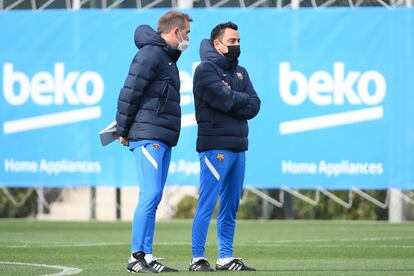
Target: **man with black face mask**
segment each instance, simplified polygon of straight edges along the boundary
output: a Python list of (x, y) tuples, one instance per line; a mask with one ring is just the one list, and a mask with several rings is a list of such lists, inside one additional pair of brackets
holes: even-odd
[(199, 198), (193, 224), (192, 235), (192, 258), (189, 269), (191, 271), (213, 271), (205, 257), (205, 246), (208, 228), (218, 198), (220, 198), (220, 204), (217, 221), (217, 231), (219, 252), (215, 270), (256, 270), (247, 266), (239, 259), (233, 257), (233, 244), (235, 228), (236, 216), (243, 187), (245, 168), (245, 152), (248, 148), (248, 120), (256, 116), (260, 108), (260, 101), (253, 87), (246, 69), (238, 65), (238, 58), (240, 54), (240, 39), (237, 25), (231, 22), (227, 22), (217, 26), (212, 30), (210, 40), (205, 39), (201, 42), (200, 49), (201, 63), (196, 68), (193, 81), (193, 90), (198, 128), (197, 147), (200, 159), (200, 187)]

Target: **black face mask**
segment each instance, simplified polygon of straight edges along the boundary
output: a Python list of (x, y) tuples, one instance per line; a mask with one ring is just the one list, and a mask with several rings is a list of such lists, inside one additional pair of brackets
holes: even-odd
[(223, 54), (224, 56), (232, 61), (236, 61), (239, 57), (241, 52), (240, 47), (240, 45), (229, 45), (231, 46), (227, 46), (228, 50), (228, 52)]

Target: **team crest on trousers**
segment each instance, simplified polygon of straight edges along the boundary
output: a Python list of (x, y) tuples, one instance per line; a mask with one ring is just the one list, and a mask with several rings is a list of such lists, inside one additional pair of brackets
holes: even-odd
[(160, 144), (153, 144), (153, 147), (157, 149), (160, 149)]
[(242, 74), (243, 73), (237, 72), (236, 73), (237, 77), (241, 80), (245, 79), (244, 78)]
[(223, 162), (225, 157), (224, 154), (220, 153), (218, 153), (216, 157), (217, 160), (222, 162), (222, 160)]

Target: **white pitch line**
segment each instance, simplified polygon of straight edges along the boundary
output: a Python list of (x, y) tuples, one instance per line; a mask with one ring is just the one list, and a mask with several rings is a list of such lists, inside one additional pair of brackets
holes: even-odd
[[(351, 244), (353, 245), (341, 244), (336, 245), (328, 244), (262, 244), (259, 246), (264, 247), (299, 247), (320, 248), (395, 248), (406, 249), (410, 249), (414, 248), (414, 245), (371, 245), (357, 244), (359, 245)], [(238, 244), (235, 246), (252, 246), (252, 244)]]
[[(249, 246), (254, 245), (267, 246), (292, 245), (307, 243), (313, 243), (311, 244), (321, 243), (344, 242), (359, 242), (382, 241), (391, 241), (410, 240), (414, 240), (414, 237), (367, 237), (369, 238), (351, 239), (346, 238), (338, 239), (319, 239), (297, 240), (262, 240), (251, 242), (241, 242), (234, 244), (237, 246)], [(103, 243), (72, 243), (50, 242), (28, 242), (20, 241), (24, 244), (9, 245), (3, 246), (6, 248), (56, 248), (63, 247), (61, 248), (72, 247), (84, 247), (107, 246), (122, 246), (130, 244), (125, 242)], [(191, 245), (191, 242), (156, 242), (155, 245), (170, 246), (186, 246)], [(205, 245), (213, 245), (216, 243), (208, 243)], [(410, 247), (412, 246), (408, 245)]]
[(129, 243), (31, 243), (29, 242), (25, 244), (14, 245), (4, 246), (7, 248), (52, 248), (81, 247), (89, 247), (110, 246), (116, 246), (129, 245)]
[(294, 244), (299, 243), (313, 243), (330, 242), (328, 243), (335, 242), (349, 242), (370, 241), (383, 241), (404, 240), (414, 240), (414, 237), (384, 237), (386, 238), (380, 237), (367, 237), (369, 238), (351, 239), (344, 238), (338, 239), (320, 239), (298, 240), (266, 240), (250, 242), (246, 243), (251, 245), (254, 244), (281, 244), (290, 243)]
[(73, 267), (69, 267), (56, 265), (50, 265), (44, 264), (30, 263), (14, 262), (0, 261), (0, 264), (19, 265), (29, 266), (36, 267), (42, 267), (56, 269), (62, 270), (62, 271), (57, 273), (41, 275), (44, 276), (57, 276), (72, 275), (80, 273), (83, 269)]

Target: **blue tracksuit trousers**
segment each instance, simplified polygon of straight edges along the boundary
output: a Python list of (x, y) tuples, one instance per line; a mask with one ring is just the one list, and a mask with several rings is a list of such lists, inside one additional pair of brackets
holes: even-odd
[(158, 205), (161, 201), (170, 163), (171, 155), (171, 149), (162, 142), (154, 140), (145, 140), (137, 142), (130, 142), (130, 150), (133, 151), (135, 157), (140, 190), (138, 203), (134, 215), (132, 228), (131, 251), (134, 252), (142, 251), (147, 254), (152, 254), (152, 248), (155, 225), (156, 212)]
[(245, 152), (238, 153), (226, 150), (210, 150), (199, 153), (200, 161), (200, 189), (198, 202), (193, 224), (192, 233), (192, 252), (193, 258), (205, 257), (205, 245), (209, 224), (217, 202), (217, 199), (220, 198), (219, 208), (217, 222), (217, 227), (219, 258), (224, 258), (233, 257), (233, 245), (237, 212), (242, 192), (245, 172)]

